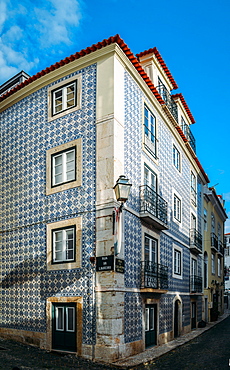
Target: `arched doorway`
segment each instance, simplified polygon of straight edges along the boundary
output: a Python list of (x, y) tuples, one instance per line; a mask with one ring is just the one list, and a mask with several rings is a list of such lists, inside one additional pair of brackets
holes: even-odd
[(180, 312), (181, 308), (181, 303), (179, 299), (176, 299), (174, 303), (174, 338), (178, 337), (180, 334), (180, 326), (181, 328), (180, 321), (181, 316)]

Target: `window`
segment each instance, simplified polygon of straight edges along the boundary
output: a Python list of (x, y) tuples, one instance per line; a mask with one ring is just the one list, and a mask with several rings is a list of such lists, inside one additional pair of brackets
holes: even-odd
[(204, 208), (204, 231), (207, 231), (207, 210), (208, 209)]
[(196, 177), (192, 171), (191, 173), (191, 201), (194, 206), (196, 206), (197, 188), (196, 179)]
[(212, 253), (211, 256), (211, 262), (212, 274), (215, 274), (215, 254)]
[(76, 187), (81, 185), (81, 177), (82, 169), (81, 160), (82, 156), (81, 139), (77, 139), (75, 140), (64, 144), (54, 148), (52, 148), (47, 151), (46, 166), (47, 175), (46, 177), (47, 181), (46, 186), (46, 194), (49, 195), (61, 191)]
[(174, 250), (174, 274), (179, 275), (181, 275), (181, 252), (177, 250)]
[(48, 119), (49, 121), (53, 119), (61, 117), (80, 108), (81, 100), (81, 76), (80, 74), (73, 77), (64, 80), (48, 88)]
[(82, 222), (81, 217), (77, 217), (77, 218), (65, 220), (47, 224), (47, 270), (57, 270), (79, 268), (81, 267), (81, 224)]
[(157, 262), (157, 240), (152, 238), (149, 236), (145, 235), (145, 262), (151, 262), (153, 263)]
[(74, 261), (75, 255), (75, 227), (70, 227), (72, 228), (54, 230), (52, 231), (53, 235), (53, 258), (52, 262), (55, 263), (65, 262), (70, 261)]
[(211, 215), (211, 225), (212, 233), (215, 233), (215, 217), (213, 213)]
[(176, 147), (177, 146), (173, 145), (173, 164), (179, 172), (181, 168), (181, 164), (180, 153)]
[(180, 222), (181, 222), (181, 199), (179, 199), (179, 198), (175, 193), (174, 195), (174, 200), (173, 211), (174, 219)]
[(144, 144), (145, 148), (154, 156), (155, 159), (157, 156), (157, 150), (156, 127), (156, 119), (154, 115), (152, 113), (147, 107), (145, 104), (144, 109)]
[(53, 91), (52, 94), (52, 99), (53, 97), (52, 104), (53, 102), (52, 110), (52, 114), (54, 115), (61, 112), (62, 111), (69, 109), (76, 106), (77, 100), (76, 94), (77, 88), (77, 81), (75, 81), (58, 89)]
[(182, 279), (182, 250), (179, 246), (175, 245), (175, 247), (173, 249), (173, 277), (178, 279)]
[(62, 183), (75, 180), (76, 172), (76, 163), (75, 159), (76, 157), (75, 153), (76, 149), (75, 147), (71, 149), (57, 154), (52, 155), (52, 186), (54, 186), (62, 184)]
[(157, 192), (157, 176), (146, 164), (144, 167), (144, 185), (146, 185), (150, 187), (150, 188), (156, 192)]
[(221, 268), (221, 259), (222, 258), (218, 257), (218, 277), (222, 276), (221, 275), (221, 271), (222, 273)]

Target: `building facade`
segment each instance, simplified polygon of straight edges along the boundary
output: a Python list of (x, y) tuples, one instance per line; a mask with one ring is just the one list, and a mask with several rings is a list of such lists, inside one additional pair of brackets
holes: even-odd
[(226, 221), (227, 217), (224, 207), (224, 202), (222, 198), (216, 194), (215, 189), (206, 187), (204, 193), (204, 319), (206, 322), (211, 321), (216, 321), (219, 314), (223, 314), (224, 308), (224, 222)]
[(225, 236), (225, 257), (224, 261), (225, 267), (225, 290), (227, 294), (229, 293), (230, 289), (230, 278), (229, 280), (230, 274), (230, 233), (226, 233)]
[[(209, 181), (196, 155), (195, 140), (189, 127), (195, 122), (182, 93), (171, 95), (177, 84), (157, 49), (153, 48), (134, 56), (122, 39), (117, 35), (75, 54), (28, 78), (11, 89), (5, 84), (0, 98), (1, 146), (1, 189), (2, 193), (1, 234), (1, 311), (0, 334), (51, 350), (73, 352), (86, 358), (109, 361), (135, 354), (153, 345), (159, 345), (195, 328), (202, 319), (203, 231), (203, 187)], [(113, 188), (119, 176), (125, 174), (132, 185), (129, 198), (121, 212), (120, 203), (116, 200)]]

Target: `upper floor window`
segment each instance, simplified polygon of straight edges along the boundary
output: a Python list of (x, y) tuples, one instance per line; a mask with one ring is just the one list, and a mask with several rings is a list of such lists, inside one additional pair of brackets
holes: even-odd
[(204, 219), (203, 217), (204, 223), (204, 231), (207, 231), (207, 210), (208, 209), (204, 208)]
[(215, 274), (215, 255), (213, 252), (211, 255), (211, 268), (212, 274)]
[(47, 240), (47, 271), (62, 270), (73, 269), (81, 267), (81, 250), (82, 228), (82, 220), (81, 216), (76, 218), (68, 219), (50, 223), (47, 226), (46, 234)]
[(49, 149), (47, 152), (46, 165), (46, 180), (47, 178), (46, 187), (46, 193), (47, 195), (72, 188), (81, 185), (81, 176), (82, 170), (81, 157), (82, 159), (81, 139), (77, 139), (67, 143), (63, 144), (57, 147)]
[(69, 150), (56, 154), (52, 155), (52, 186), (56, 186), (66, 182), (75, 180), (76, 174), (76, 156), (75, 154), (76, 148), (74, 147)]
[(181, 168), (181, 162), (180, 153), (178, 149), (177, 149), (175, 145), (173, 145), (173, 164), (179, 172)]
[(157, 263), (157, 240), (147, 235), (145, 235), (145, 262)]
[(58, 263), (65, 262), (74, 261), (75, 253), (75, 227), (71, 227), (69, 228), (63, 229), (53, 230), (53, 263)]
[(144, 167), (144, 185), (146, 185), (150, 187), (153, 191), (157, 192), (157, 176), (146, 164)]
[(61, 117), (66, 114), (80, 108), (81, 100), (81, 75), (78, 75), (67, 79), (48, 88), (48, 119), (49, 121), (53, 119)]
[(174, 219), (180, 222), (181, 222), (181, 199), (175, 194), (174, 193), (174, 198), (173, 211)]
[(222, 272), (221, 269), (221, 259), (222, 258), (218, 257), (218, 276), (220, 277)]
[(52, 114), (54, 115), (61, 112), (62, 111), (69, 109), (76, 106), (77, 102), (77, 97), (76, 93), (77, 89), (77, 81), (75, 81), (70, 84), (64, 86), (58, 89), (53, 91), (52, 94), (53, 101), (51, 102), (53, 103), (52, 110)]
[(156, 129), (156, 119), (154, 115), (152, 113), (147, 107), (145, 104), (144, 109), (144, 143), (145, 147), (154, 157), (155, 159), (157, 156), (157, 148)]
[(215, 217), (213, 213), (211, 215), (211, 227), (212, 231), (211, 229), (212, 233), (215, 233)]
[(192, 171), (191, 172), (191, 201), (194, 206), (196, 206), (197, 190), (197, 184), (196, 177)]
[(172, 275), (173, 277), (178, 279), (182, 279), (182, 250), (179, 246), (175, 245), (173, 248), (172, 253), (173, 251), (172, 261), (173, 259), (173, 264), (172, 269), (173, 267), (172, 273), (173, 271)]

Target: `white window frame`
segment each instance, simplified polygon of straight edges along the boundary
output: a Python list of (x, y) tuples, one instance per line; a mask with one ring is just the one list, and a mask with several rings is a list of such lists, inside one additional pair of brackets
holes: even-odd
[[(68, 307), (67, 305), (66, 310), (66, 331), (69, 332), (75, 332), (75, 311), (76, 311), (75, 307)], [(72, 330), (68, 328), (70, 327), (68, 327), (69, 321), (69, 311), (70, 309), (73, 313), (73, 328)]]
[(204, 223), (204, 231), (207, 231), (208, 230), (208, 226), (207, 221), (208, 221), (207, 214), (208, 216), (207, 210), (204, 206), (204, 219), (203, 217)]
[[(152, 170), (150, 168), (147, 164), (144, 164), (144, 185), (146, 185), (150, 187), (151, 189), (157, 193), (157, 174)], [(152, 181), (154, 178), (154, 184)]]
[(181, 172), (181, 154), (180, 152), (175, 145), (174, 143), (173, 146), (173, 164), (176, 169), (180, 172)]
[[(74, 218), (47, 224), (47, 271), (63, 270), (67, 270), (72, 269), (81, 268), (82, 264), (81, 257), (81, 248), (82, 226), (82, 217)], [(74, 250), (74, 256), (73, 260), (55, 261), (53, 257), (54, 253), (54, 243), (53, 232), (66, 229), (67, 230), (75, 227)]]
[[(74, 262), (76, 253), (75, 248), (75, 236), (76, 232), (75, 227), (69, 227), (62, 229), (52, 230), (53, 242), (53, 257), (52, 262), (55, 263), (61, 263)], [(68, 232), (69, 232), (71, 231), (73, 236), (72, 239), (68, 239)], [(72, 258), (68, 258), (68, 251), (72, 251), (73, 256)], [(72, 240), (72, 248), (69, 248), (69, 240)], [(61, 258), (57, 259), (57, 253), (62, 254)], [(57, 235), (61, 235), (61, 240), (57, 240)], [(60, 248), (60, 247), (56, 246), (62, 244), (61, 245), (61, 249), (57, 249)]]
[[(67, 114), (75, 111), (81, 108), (82, 80), (82, 74), (78, 74), (72, 77), (68, 78), (67, 78), (60, 82), (53, 85), (48, 88), (48, 121), (49, 121), (62, 117)], [(75, 85), (74, 96), (74, 104), (68, 107), (68, 102), (67, 95), (68, 87)], [(62, 102), (62, 108), (60, 111), (56, 112), (54, 111), (55, 105), (55, 94), (59, 92), (61, 92)]]
[(175, 245), (172, 250), (173, 254), (172, 258), (173, 262), (173, 270), (172, 274), (173, 278), (180, 279), (184, 278), (183, 277), (183, 253), (182, 248), (176, 245)]
[(173, 195), (173, 218), (176, 222), (181, 224), (182, 220), (182, 201), (178, 194), (174, 192)]
[[(76, 177), (76, 147), (72, 147), (74, 148), (68, 149), (64, 152), (60, 152), (56, 154), (52, 155), (52, 186), (57, 186), (70, 181), (75, 181)], [(69, 162), (67, 157), (69, 153), (73, 153), (73, 159)], [(56, 160), (57, 158), (61, 158), (61, 163), (59, 164), (55, 163), (57, 162)], [(68, 179), (68, 173), (69, 173), (73, 171), (73, 175)], [(56, 178), (57, 176), (61, 176), (61, 181), (57, 181)], [(61, 167), (61, 170), (58, 170), (60, 172), (56, 172), (58, 167)], [(73, 163), (70, 168), (71, 161)]]
[(196, 208), (197, 204), (197, 179), (193, 171), (191, 171), (191, 202)]
[[(63, 144), (53, 148), (49, 149), (46, 154), (46, 195), (54, 194), (55, 193), (73, 188), (82, 185), (82, 139), (80, 138), (64, 144)], [(57, 158), (58, 155), (63, 155), (63, 159), (66, 155), (67, 152), (68, 154), (71, 150), (75, 150), (74, 165), (74, 179), (66, 181), (67, 171), (66, 160), (62, 161), (64, 169), (62, 170), (63, 176), (63, 182), (56, 184), (54, 182), (54, 176), (55, 172), (54, 167), (54, 158)]]
[(144, 111), (143, 115), (144, 115), (143, 121), (144, 141), (144, 145), (145, 151), (149, 154), (151, 154), (154, 159), (157, 159), (157, 141), (158, 143), (157, 136), (157, 132), (156, 117), (144, 102)]
[(215, 254), (213, 253), (211, 253), (211, 269), (212, 275), (215, 275), (216, 271), (216, 266), (215, 265), (216, 261)]

